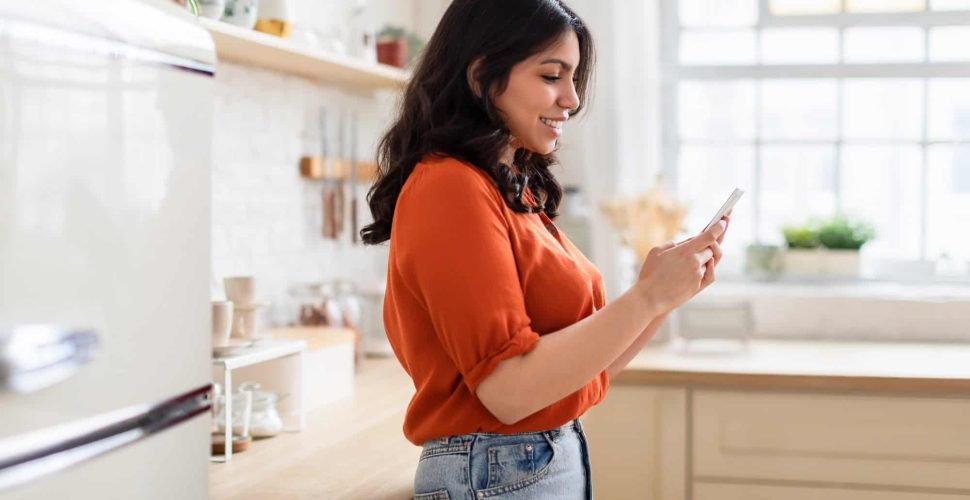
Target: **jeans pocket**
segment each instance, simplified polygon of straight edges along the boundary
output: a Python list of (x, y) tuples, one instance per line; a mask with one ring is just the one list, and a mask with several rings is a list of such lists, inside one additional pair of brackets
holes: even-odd
[(536, 442), (530, 441), (489, 446), (487, 450), (488, 463), (487, 468), (488, 475), (485, 494), (513, 491), (533, 484), (545, 476), (557, 453), (554, 444), (546, 435), (542, 434), (544, 440)]
[(415, 494), (413, 497), (414, 500), (450, 500), (450, 496), (447, 490), (443, 489), (432, 492), (427, 493)]

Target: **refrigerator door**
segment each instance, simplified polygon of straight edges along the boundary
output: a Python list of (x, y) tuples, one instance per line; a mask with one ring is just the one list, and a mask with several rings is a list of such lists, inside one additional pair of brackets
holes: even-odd
[[(206, 497), (210, 426), (200, 396), (210, 382), (209, 281), (210, 176), (214, 51), (211, 39), (188, 12), (168, 1), (117, 1), (33, 0), (26, 2), (0, 2), (0, 387), (0, 469), (13, 448), (43, 441), (35, 450), (55, 450), (118, 431), (114, 436), (84, 453), (124, 441), (135, 443), (1, 492), (5, 498), (189, 499)], [(52, 453), (46, 467), (68, 455)], [(58, 442), (54, 437), (62, 435), (78, 439)], [(159, 424), (162, 409), (168, 425)]]

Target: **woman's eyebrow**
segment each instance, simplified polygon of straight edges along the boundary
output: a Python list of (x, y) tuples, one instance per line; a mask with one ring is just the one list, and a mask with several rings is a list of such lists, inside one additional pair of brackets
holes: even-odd
[(565, 71), (569, 71), (572, 69), (572, 65), (560, 59), (554, 58), (552, 59), (548, 59), (541, 62), (542, 65), (552, 63), (561, 65)]

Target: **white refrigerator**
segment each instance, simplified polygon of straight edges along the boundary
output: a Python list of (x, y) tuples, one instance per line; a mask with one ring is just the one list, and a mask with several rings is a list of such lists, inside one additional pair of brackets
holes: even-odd
[(184, 8), (163, 0), (34, 0), (0, 2), (0, 499), (205, 499), (208, 491), (210, 356), (210, 170), (215, 53), (211, 37)]

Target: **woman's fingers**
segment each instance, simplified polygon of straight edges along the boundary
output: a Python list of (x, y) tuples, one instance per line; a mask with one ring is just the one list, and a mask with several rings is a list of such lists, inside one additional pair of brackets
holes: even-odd
[(730, 225), (730, 212), (729, 210), (728, 214), (721, 218), (727, 223), (724, 229), (724, 230), (716, 240), (718, 244), (722, 243), (725, 235)]
[(704, 266), (706, 267), (705, 272), (701, 285), (700, 290), (704, 289), (715, 281), (715, 268), (716, 266), (713, 260), (711, 260)]

